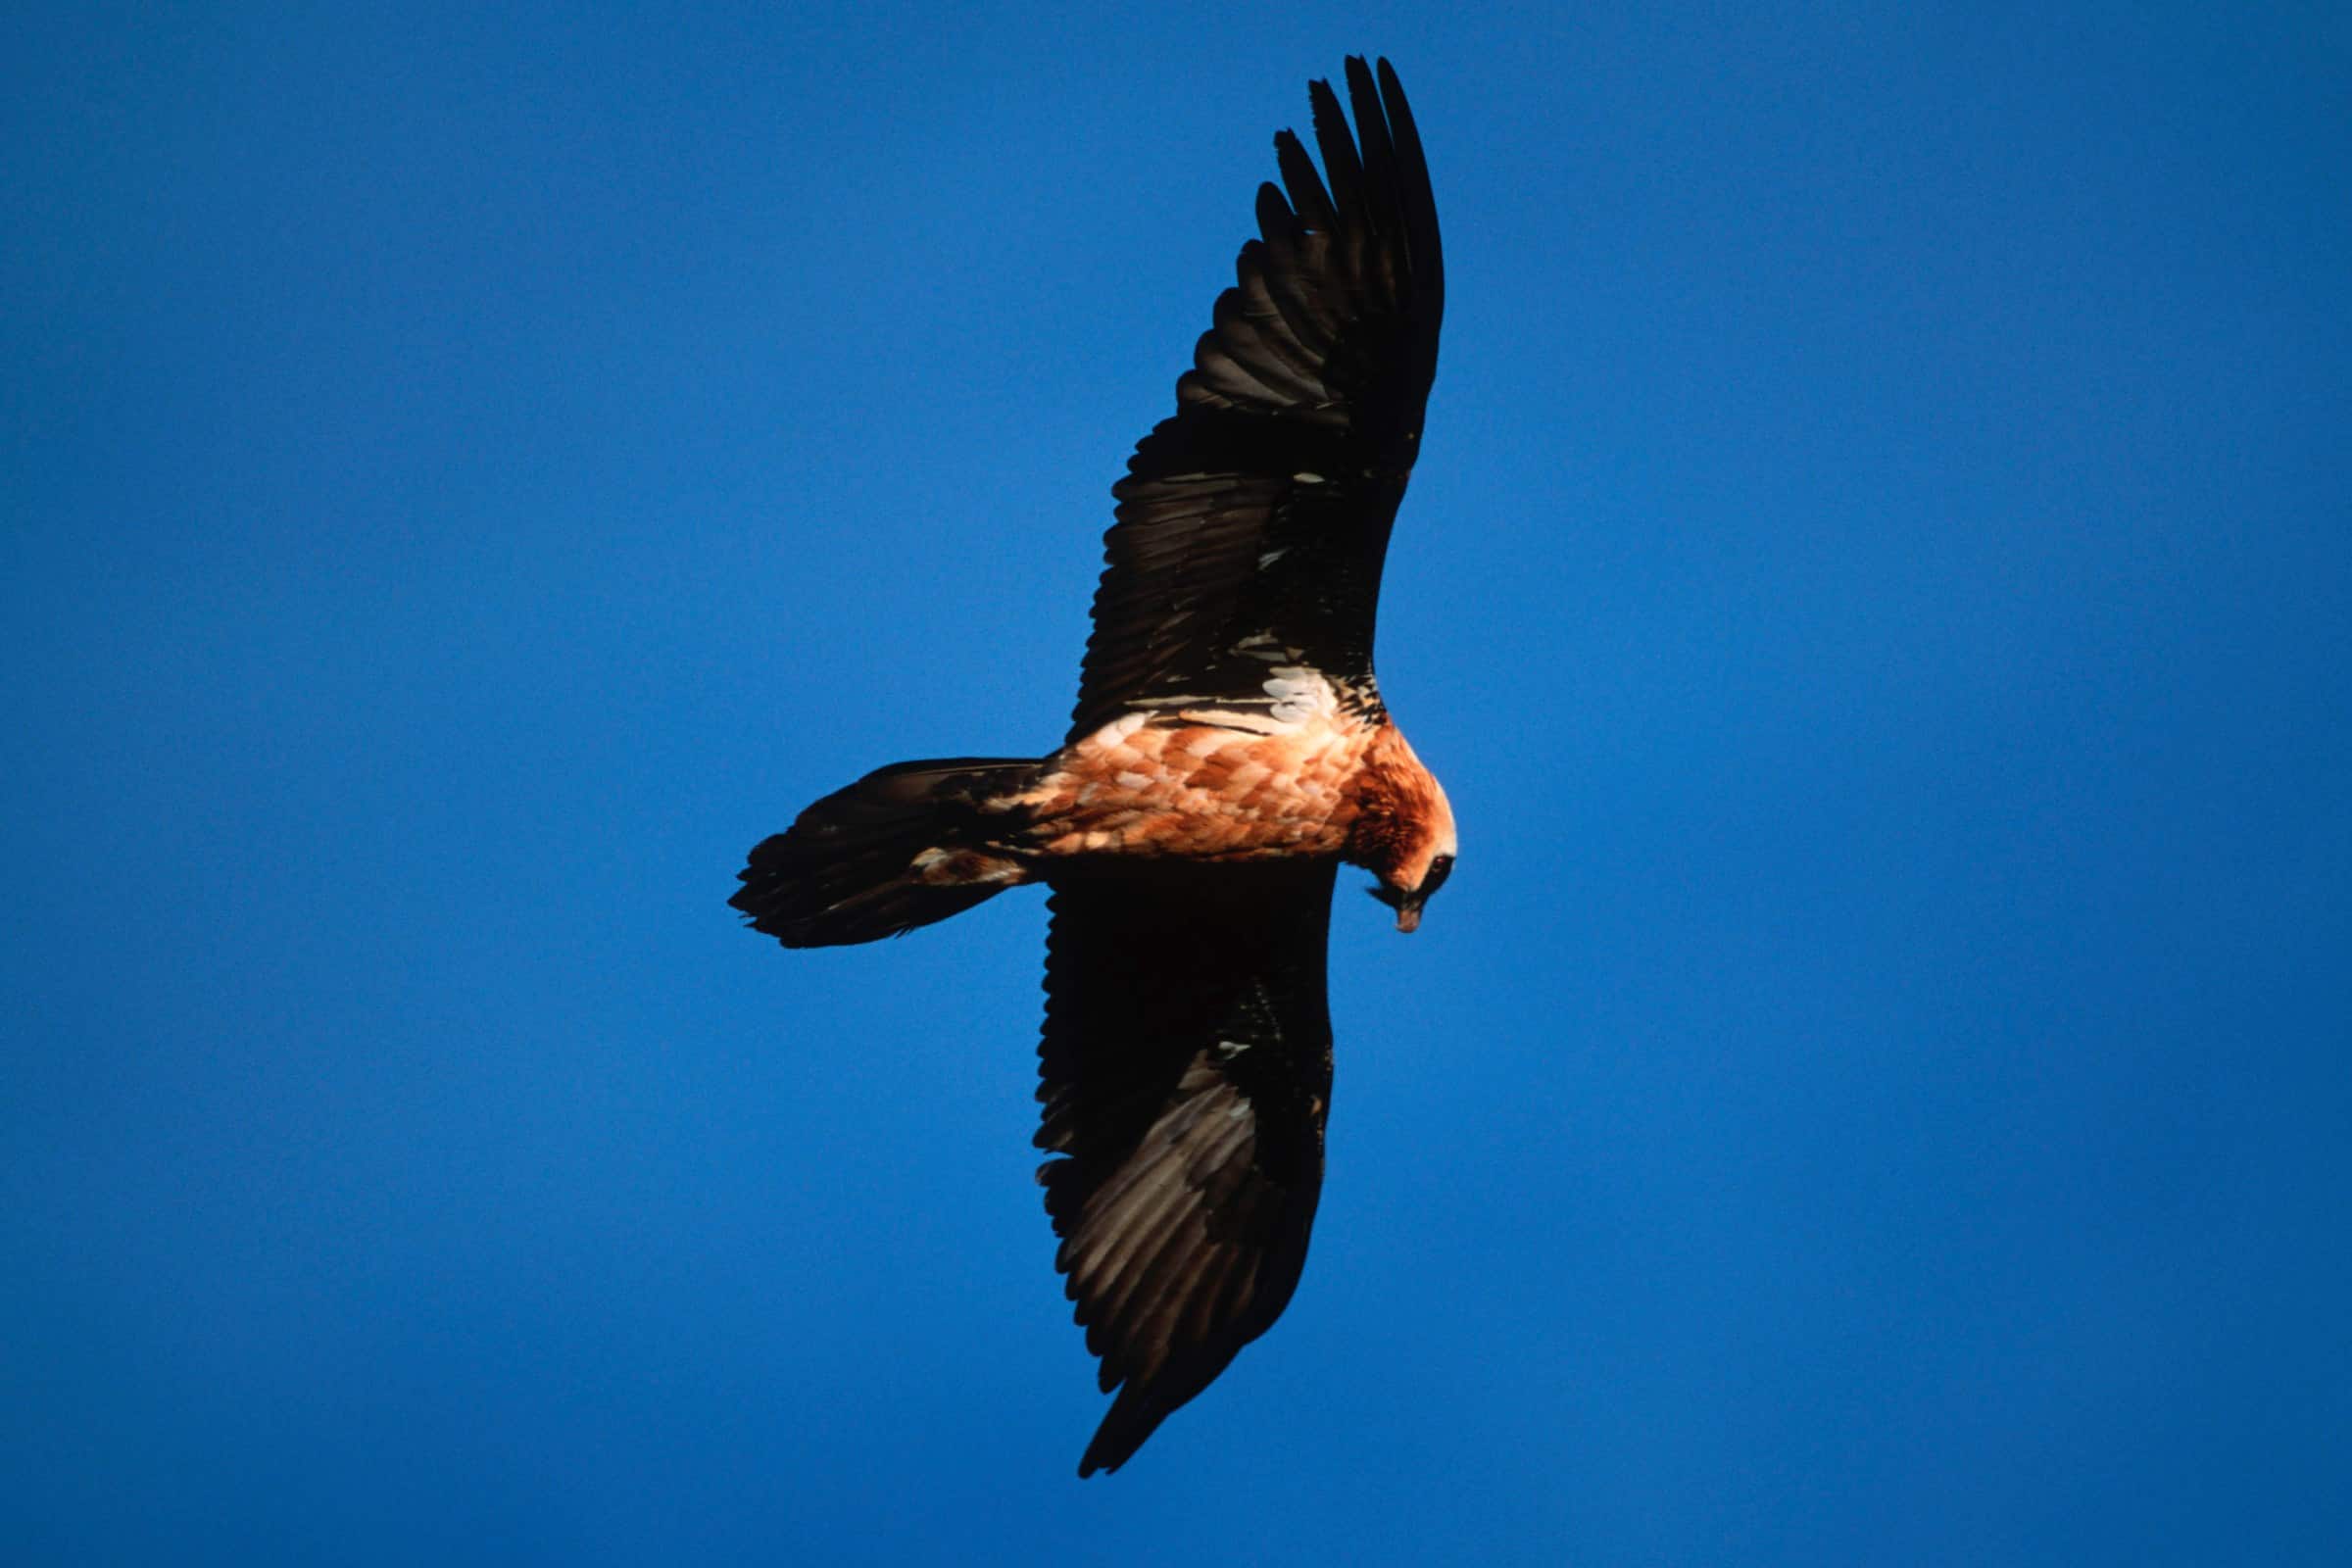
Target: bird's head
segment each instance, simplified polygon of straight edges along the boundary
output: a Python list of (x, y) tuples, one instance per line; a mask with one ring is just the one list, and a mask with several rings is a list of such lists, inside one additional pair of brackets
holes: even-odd
[(1404, 934), (1417, 930), (1425, 903), (1444, 885), (1453, 869), (1457, 851), (1455, 824), (1446, 796), (1433, 777), (1422, 774), (1427, 788), (1390, 821), (1381, 854), (1371, 859), (1371, 867), (1380, 879), (1367, 892), (1396, 911), (1396, 929)]
[(1437, 892), (1450, 874), (1455, 858), (1451, 854), (1439, 854), (1430, 858), (1426, 872), (1419, 881), (1408, 886), (1384, 880), (1367, 889), (1371, 896), (1396, 910), (1396, 929), (1403, 934), (1417, 930), (1426, 901)]

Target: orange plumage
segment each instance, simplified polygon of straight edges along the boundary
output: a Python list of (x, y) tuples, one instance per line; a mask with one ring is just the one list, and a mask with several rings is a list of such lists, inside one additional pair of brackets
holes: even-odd
[(1432, 855), (1451, 852), (1452, 822), (1443, 792), (1391, 721), (1334, 717), (1267, 733), (1132, 715), (1097, 731), (1047, 760), (1038, 782), (990, 806), (1027, 815), (1018, 842), (1047, 857), (1113, 855), (1219, 860), (1287, 856), (1336, 856), (1374, 870), (1387, 882), (1412, 864), (1413, 852), (1426, 841)]

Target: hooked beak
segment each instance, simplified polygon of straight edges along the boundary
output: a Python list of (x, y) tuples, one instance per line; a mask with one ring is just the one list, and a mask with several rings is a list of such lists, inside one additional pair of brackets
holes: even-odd
[(1364, 890), (1374, 899), (1396, 909), (1396, 929), (1401, 933), (1411, 933), (1418, 929), (1426, 895), (1417, 893), (1405, 893), (1384, 885), (1375, 885)]

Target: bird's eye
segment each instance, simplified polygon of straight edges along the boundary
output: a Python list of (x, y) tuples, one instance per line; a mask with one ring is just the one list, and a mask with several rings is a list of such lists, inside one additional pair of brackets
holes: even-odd
[(1433, 894), (1441, 888), (1449, 876), (1454, 864), (1454, 856), (1441, 855), (1434, 858), (1420, 888), (1423, 897)]

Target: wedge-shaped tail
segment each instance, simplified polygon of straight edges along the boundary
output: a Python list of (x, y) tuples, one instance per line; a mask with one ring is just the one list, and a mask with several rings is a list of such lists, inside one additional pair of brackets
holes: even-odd
[(988, 829), (1008, 824), (984, 817), (981, 803), (1018, 790), (1039, 765), (1034, 759), (948, 759), (904, 762), (879, 769), (808, 807), (786, 832), (769, 837), (753, 850), (731, 905), (750, 917), (752, 926), (793, 948), (862, 943), (898, 934), (956, 914), (1027, 878), (1020, 862), (986, 851)]

